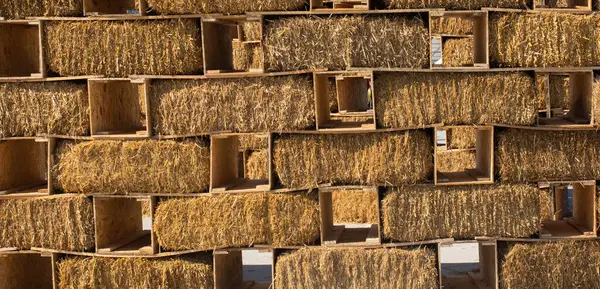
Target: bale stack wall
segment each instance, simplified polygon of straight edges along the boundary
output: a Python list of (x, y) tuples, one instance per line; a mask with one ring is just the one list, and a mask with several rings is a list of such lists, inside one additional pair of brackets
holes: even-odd
[(212, 13), (235, 14), (242, 14), (251, 11), (279, 11), (302, 10), (308, 2), (307, 0), (263, 0), (259, 1), (243, 0), (158, 0), (147, 0), (149, 7), (160, 14), (207, 14)]
[(83, 0), (2, 0), (0, 3), (0, 17), (4, 17), (6, 19), (24, 19), (28, 17), (45, 16), (82, 16), (83, 12)]

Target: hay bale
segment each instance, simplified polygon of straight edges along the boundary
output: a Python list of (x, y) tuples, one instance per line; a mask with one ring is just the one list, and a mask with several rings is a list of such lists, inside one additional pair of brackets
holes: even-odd
[(535, 76), (537, 92), (538, 100), (538, 110), (547, 110), (547, 105), (550, 86), (549, 88), (549, 74), (545, 73), (537, 73)]
[(431, 33), (434, 34), (463, 35), (473, 35), (473, 30), (474, 22), (472, 18), (454, 17), (447, 16), (443, 17), (438, 17), (432, 18), (431, 23)]
[(78, 257), (66, 257), (58, 262), (58, 279), (60, 288), (177, 288), (186, 289), (197, 288), (206, 289), (213, 288), (213, 271), (210, 261), (196, 258), (182, 257), (163, 259), (123, 258), (106, 258)]
[(310, 245), (319, 239), (320, 233), (320, 225), (319, 204), (316, 194), (302, 193), (291, 193), (269, 194), (269, 218), (272, 235), (271, 245), (276, 246)]
[(262, 24), (259, 22), (253, 21), (249, 21), (247, 22), (243, 22), (242, 27), (242, 29), (245, 41), (259, 41), (262, 39), (261, 28)]
[(187, 135), (218, 131), (251, 132), (294, 130), (302, 130), (315, 125), (315, 114), (313, 90), (313, 84), (310, 77), (303, 75), (290, 75), (292, 76), (248, 78), (191, 80), (166, 80), (154, 81), (150, 90), (150, 100), (152, 107), (151, 117), (154, 123), (155, 133), (163, 135)]
[(207, 141), (199, 139), (189, 139), (182, 141), (156, 141), (152, 140), (136, 141), (106, 141), (72, 142), (64, 141), (59, 143), (55, 166), (52, 171), (55, 181), (56, 187), (66, 192), (117, 194), (142, 193), (152, 194), (195, 193), (207, 191), (209, 186), (210, 160), (209, 145)]
[(153, 10), (160, 14), (207, 14), (212, 13), (235, 14), (241, 14), (252, 11), (280, 11), (303, 10), (308, 1), (306, 0), (262, 0), (260, 1), (246, 0), (163, 0), (147, 0), (149, 7)]
[(496, 164), (501, 178), (506, 181), (512, 182), (527, 181), (565, 180), (587, 180), (600, 178), (600, 137), (596, 131), (544, 131), (517, 129), (507, 129), (497, 134)]
[(0, 247), (15, 247), (21, 249), (29, 249), (33, 247), (71, 251), (88, 251), (94, 249), (94, 221), (92, 201), (82, 196), (60, 196), (24, 199), (10, 199), (0, 200)]
[(596, 78), (593, 83), (592, 90), (592, 110), (593, 120), (595, 125), (600, 125), (600, 79)]
[(442, 172), (456, 172), (463, 171), (466, 169), (475, 169), (476, 165), (476, 151), (472, 150), (466, 151), (442, 152), (436, 152), (437, 162), (437, 171)]
[(448, 148), (453, 149), (468, 149), (475, 148), (476, 144), (477, 134), (477, 128), (465, 126), (466, 127), (454, 127), (446, 131), (446, 136), (447, 144)]
[(414, 183), (426, 180), (431, 175), (433, 167), (432, 150), (432, 137), (425, 131), (416, 130), (391, 133), (333, 134), (317, 134), (283, 135), (274, 142), (274, 169), (282, 185), (289, 188), (312, 188), (324, 183), (329, 183), (337, 185), (399, 185), (405, 183)]
[(245, 134), (243, 135), (238, 135), (238, 147), (239, 151), (256, 150), (268, 149), (268, 140), (262, 137), (257, 137), (256, 135), (252, 134)]
[(598, 268), (600, 264), (600, 244), (596, 241), (561, 241), (549, 243), (535, 244), (522, 243), (510, 246), (502, 266), (500, 281), (501, 288), (507, 289), (550, 288), (600, 288), (600, 272)]
[(83, 16), (83, 0), (0, 0), (0, 17), (4, 17), (6, 19), (24, 19), (28, 17), (51, 16)]
[(429, 68), (429, 34), (422, 19), (397, 16), (328, 16), (324, 18), (299, 16), (278, 19), (267, 23), (265, 27), (264, 39), (265, 49), (265, 69), (272, 71), (288, 71), (319, 68), (342, 69), (349, 67), (394, 68), (402, 67), (407, 68)]
[(418, 127), (440, 123), (448, 125), (497, 123), (498, 124), (525, 125), (532, 125), (536, 124), (537, 110), (535, 83), (533, 78), (525, 73), (381, 73), (376, 75), (374, 82), (376, 97), (376, 102), (375, 106), (378, 125), (384, 128)]
[(550, 102), (551, 108), (559, 108), (568, 109), (570, 104), (569, 87), (569, 77), (566, 75), (549, 75)]
[(597, 31), (598, 21), (598, 16), (560, 13), (492, 13), (490, 17), (490, 58), (493, 65), (499, 67), (556, 67), (595, 66), (600, 64), (598, 47), (600, 47), (600, 36)]
[(338, 106), (337, 93), (337, 89), (336, 82), (335, 78), (328, 78), (327, 80), (328, 90), (327, 88), (329, 103), (330, 111), (331, 113), (335, 113), (339, 112)]
[(539, 6), (544, 6), (550, 8), (568, 8), (570, 7), (569, 2), (568, 0), (544, 0), (546, 1), (539, 0), (535, 0), (536, 7)]
[(178, 19), (172, 20), (101, 21), (52, 21), (47, 23), (44, 28), (45, 33), (44, 44), (46, 59), (49, 70), (62, 76), (83, 75), (101, 75), (117, 77), (125, 77), (135, 74), (158, 75), (193, 74), (202, 72), (202, 58), (201, 35), (198, 20), (194, 19)]
[(50, 134), (76, 136), (89, 134), (89, 110), (87, 90), (87, 85), (71, 82), (62, 81), (60, 82), (38, 82), (6, 83), (0, 84), (0, 123), (0, 137), (9, 137), (36, 136)]
[(439, 287), (438, 274), (435, 252), (427, 248), (419, 248), (410, 250), (391, 248), (393, 249), (333, 248), (305, 248), (279, 257), (276, 264), (274, 286), (279, 289), (345, 288), (349, 289), (370, 288), (381, 288), (430, 289)]
[(478, 10), (482, 8), (518, 8), (527, 9), (529, 1), (525, 0), (467, 0), (469, 1), (461, 0), (385, 0), (385, 2), (390, 9), (410, 9), (433, 8), (442, 8), (458, 10)]
[(263, 69), (263, 56), (262, 49), (260, 43), (252, 43), (237, 41), (233, 41), (232, 46), (233, 70), (238, 71), (245, 71), (251, 69)]
[(446, 40), (443, 45), (442, 54), (442, 62), (445, 67), (455, 67), (470, 66), (474, 65), (474, 40), (471, 38), (452, 38)]
[(245, 168), (245, 177), (251, 179), (269, 179), (268, 170), (268, 165), (267, 150), (263, 148), (262, 150), (252, 151), (246, 161)]
[(332, 195), (333, 222), (336, 224), (348, 223), (367, 224), (379, 224), (378, 195), (376, 191), (375, 193), (371, 190), (345, 190), (333, 190)]
[(456, 186), (438, 187), (427, 185), (415, 185), (397, 188), (386, 195), (382, 201), (383, 227), (384, 236), (395, 241), (416, 241), (441, 238), (472, 239), (479, 236), (500, 237), (527, 237), (538, 232), (541, 222), (549, 216), (548, 206), (551, 198), (547, 191), (541, 190), (533, 185)]

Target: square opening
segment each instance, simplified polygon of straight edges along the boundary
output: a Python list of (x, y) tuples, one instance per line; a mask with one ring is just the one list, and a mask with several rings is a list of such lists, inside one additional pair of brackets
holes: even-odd
[(364, 245), (381, 244), (380, 233), (379, 196), (376, 188), (353, 189), (347, 189), (341, 188), (335, 189), (319, 190), (319, 196), (321, 227), (321, 243), (324, 245), (346, 245), (351, 244)]
[[(270, 137), (266, 134), (235, 134), (233, 135), (215, 135), (211, 137), (211, 174), (210, 178), (211, 188), (211, 192), (242, 192), (267, 191), (271, 189), (270, 149)], [(243, 144), (247, 142), (252, 142), (251, 146)]]
[(91, 135), (96, 137), (109, 136), (130, 136), (146, 137), (151, 134), (151, 127), (147, 114), (148, 109), (146, 87), (145, 83), (135, 83), (130, 80), (124, 79), (90, 79), (88, 83), (90, 110), (90, 115)]
[(436, 144), (435, 155), (435, 185), (441, 185), (485, 184), (493, 184), (493, 127), (489, 126), (458, 126), (456, 127), (443, 127), (435, 129), (434, 140)]
[(41, 34), (39, 21), (12, 21), (8, 22), (0, 22), (0, 77), (33, 77), (42, 78), (45, 73), (43, 66), (41, 46)]
[(488, 43), (487, 20), (488, 16), (487, 12), (446, 12), (444, 13), (432, 13), (430, 20), (431, 42), (431, 64), (433, 68), (489, 68), (488, 49)]
[(43, 256), (39, 253), (27, 252), (7, 252), (0, 255), (0, 284), (0, 288), (15, 289), (31, 289), (35, 288), (46, 289), (53, 289), (52, 268), (52, 260), (51, 256)]
[(83, 0), (84, 10), (84, 15), (88, 16), (107, 15), (141, 15), (145, 14), (145, 5), (144, 0)]
[(442, 282), (442, 287), (450, 289), (481, 289), (483, 288), (492, 289), (496, 288), (497, 282), (497, 247), (495, 242), (457, 242), (449, 244), (442, 244), (440, 251), (440, 255)]
[(248, 288), (257, 289), (266, 289), (271, 288), (273, 277), (273, 251), (270, 249), (234, 249), (232, 250), (215, 250), (213, 258), (215, 285), (215, 289), (244, 289)]
[(46, 139), (17, 139), (15, 140), (8, 140), (0, 142), (0, 179), (0, 195), (15, 194), (25, 194), (36, 193), (49, 194), (48, 186), (49, 168), (48, 164), (49, 146), (50, 141)]
[(262, 41), (262, 22), (261, 18), (239, 17), (231, 16), (220, 19), (203, 19), (202, 24), (202, 32), (204, 60), (204, 70), (205, 74), (211, 74), (231, 72), (241, 72), (264, 73), (264, 59)]
[(332, 9), (349, 10), (347, 9), (356, 10), (369, 10), (370, 4), (370, 0), (310, 0), (310, 7), (311, 11), (326, 10)]
[(592, 126), (592, 88), (594, 79), (592, 70), (588, 72), (556, 73), (536, 73), (536, 81), (538, 85), (539, 101), (539, 115), (538, 122), (540, 126)]
[(358, 73), (314, 73), (314, 79), (316, 108), (317, 130), (371, 130), (376, 128), (372, 83), (373, 73), (356, 72)]
[(585, 237), (595, 237), (597, 233), (596, 204), (596, 188), (595, 181), (580, 181), (582, 182), (560, 183), (540, 183), (540, 188), (547, 188), (552, 197), (552, 201), (549, 208), (551, 213), (550, 219), (543, 222), (539, 237), (546, 238)]
[(539, 10), (561, 10), (568, 9), (572, 10), (572, 9), (584, 11), (592, 11), (592, 0), (534, 0), (534, 9)]
[(157, 244), (152, 229), (152, 213), (155, 207), (155, 200), (151, 197), (140, 197), (136, 198), (128, 197), (95, 197), (94, 201), (96, 252), (100, 254), (147, 255), (157, 254)]

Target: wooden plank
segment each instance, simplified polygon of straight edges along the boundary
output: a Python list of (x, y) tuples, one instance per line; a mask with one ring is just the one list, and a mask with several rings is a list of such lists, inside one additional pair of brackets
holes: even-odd
[(93, 198), (95, 221), (95, 228), (96, 248), (97, 252), (111, 252), (150, 233), (143, 231), (141, 203), (134, 198)]
[(238, 149), (239, 145), (238, 138), (235, 134), (230, 136), (224, 136), (220, 137), (216, 136), (211, 137), (211, 159), (210, 188), (211, 192), (216, 188), (226, 187), (231, 183), (236, 181), (238, 176)]
[(232, 250), (224, 254), (213, 254), (213, 271), (215, 283), (215, 289), (220, 289), (237, 288), (243, 284), (243, 275), (242, 254), (241, 250)]

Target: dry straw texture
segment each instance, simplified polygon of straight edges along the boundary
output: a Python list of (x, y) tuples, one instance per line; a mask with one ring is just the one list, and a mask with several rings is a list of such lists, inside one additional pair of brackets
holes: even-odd
[(439, 123), (449, 125), (493, 123), (519, 125), (532, 125), (536, 123), (537, 107), (535, 84), (534, 79), (525, 73), (382, 73), (376, 75), (374, 86), (376, 93), (376, 108), (377, 122), (381, 127), (390, 128), (417, 127)]
[(72, 75), (89, 75), (128, 76), (134, 74), (156, 75), (165, 74), (189, 74), (202, 72), (202, 58), (201, 35), (198, 20), (194, 19), (178, 19), (174, 20), (105, 21), (61, 21), (49, 22), (45, 27), (45, 52), (48, 67), (51, 71), (63, 76)]
[(172, 80), (154, 81), (151, 87), (150, 98), (152, 108), (151, 117), (154, 123), (155, 133), (165, 135), (187, 135), (218, 131), (254, 132), (290, 130), (299, 130), (314, 126), (315, 122), (315, 115), (313, 89), (313, 83), (309, 77), (301, 75), (291, 76), (251, 78), (193, 80)]
[(83, 0), (0, 0), (0, 17), (4, 17), (6, 19), (23, 19), (27, 17), (44, 16), (81, 16), (83, 13)]
[(538, 109), (541, 110), (547, 110), (547, 106), (549, 93), (549, 74), (545, 73), (537, 73), (535, 76), (537, 92), (538, 100), (537, 99), (538, 105)]
[(2, 280), (2, 288), (9, 289), (32, 288), (52, 288), (51, 282), (52, 278), (52, 265), (50, 256), (43, 257), (38, 253), (22, 253), (10, 252), (12, 253), (0, 255), (0, 280)]
[(0, 84), (0, 123), (0, 137), (31, 136), (50, 134), (77, 136), (89, 134), (89, 110), (87, 88), (85, 84), (81, 84), (69, 82), (26, 82), (22, 83), (8, 83)]
[(213, 13), (236, 14), (241, 14), (252, 11), (283, 11), (303, 9), (307, 3), (307, 0), (262, 0), (258, 1), (252, 0), (147, 0), (149, 7), (158, 13), (163, 14), (200, 14)]
[(245, 177), (251, 179), (269, 179), (268, 172), (268, 164), (267, 149), (262, 150), (252, 151), (246, 161), (245, 167), (246, 169), (245, 173)]
[(351, 223), (364, 224), (379, 224), (378, 193), (376, 190), (336, 190), (332, 192), (332, 196), (333, 222), (336, 224)]
[(262, 38), (261, 29), (261, 22), (251, 21), (247, 21), (249, 22), (243, 22), (242, 27), (243, 34), (245, 42), (246, 41), (260, 41)]
[(594, 124), (599, 125), (600, 123), (600, 79), (595, 79), (593, 83), (592, 90), (592, 106), (593, 110), (592, 112), (594, 123)]
[(442, 62), (445, 67), (453, 67), (472, 66), (474, 63), (474, 40), (471, 38), (450, 38), (452, 39), (447, 39), (444, 43), (442, 51)]
[(122, 258), (68, 257), (58, 262), (58, 272), (59, 288), (64, 289), (93, 288), (117, 288), (140, 289), (150, 288), (161, 289), (173, 288), (186, 289), (212, 289), (214, 284), (212, 266), (205, 260), (200, 261), (184, 257), (180, 258), (164, 259)]
[(160, 202), (155, 215), (154, 226), (159, 243), (165, 250), (185, 250), (189, 249), (206, 250), (218, 248), (250, 246), (256, 244), (295, 245), (310, 244), (319, 236), (319, 226), (318, 203), (315, 199), (303, 194), (276, 194), (270, 195), (259, 193), (257, 194), (225, 195), (218, 195), (207, 197), (171, 199)]
[(517, 129), (508, 129), (497, 133), (496, 164), (502, 179), (509, 182), (555, 180), (584, 180), (600, 178), (600, 135), (595, 131), (541, 131)]
[(341, 185), (399, 185), (405, 183), (414, 183), (426, 180), (431, 175), (433, 168), (433, 150), (432, 137), (425, 131), (418, 130), (393, 133), (333, 134), (323, 135), (284, 135), (275, 141), (274, 152), (274, 167), (280, 181), (284, 187), (293, 188), (310, 188), (326, 183)]
[(27, 249), (34, 247), (72, 251), (88, 251), (94, 249), (94, 223), (93, 208), (91, 200), (80, 196), (59, 196), (55, 197), (24, 199), (16, 199), (0, 200), (0, 247), (14, 247), (22, 249)]
[(431, 19), (431, 33), (434, 34), (460, 35), (472, 35), (474, 23), (473, 19), (469, 18), (457, 17), (452, 17), (449, 16), (445, 17), (436, 17)]
[(263, 69), (263, 52), (260, 43), (252, 43), (237, 41), (233, 41), (232, 46), (233, 70), (238, 71), (245, 71), (251, 69)]
[(263, 137), (258, 137), (254, 134), (245, 134), (241, 135), (238, 135), (238, 149), (241, 151), (252, 150), (256, 150), (267, 149), (268, 145), (267, 141), (268, 140)]
[(570, 100), (569, 93), (569, 77), (565, 75), (550, 75), (549, 79), (550, 89), (550, 102), (551, 108), (561, 108), (568, 109)]
[(476, 144), (477, 128), (473, 127), (454, 127), (446, 131), (447, 135), (446, 137), (447, 141), (447, 146), (452, 149), (466, 149), (475, 148)]
[(569, 6), (569, 0), (535, 0), (534, 4), (535, 2), (536, 7), (541, 6), (545, 6), (551, 8), (568, 8)]
[(317, 68), (344, 69), (348, 67), (361, 67), (384, 68), (392, 67), (425, 68), (429, 66), (429, 35), (422, 19), (397, 16), (393, 17), (377, 16), (370, 17), (360, 16), (336, 16), (324, 18), (314, 17), (295, 17), (283, 18), (268, 22), (265, 28), (265, 65), (267, 70), (274, 71), (288, 71)]
[(302, 249), (278, 258), (275, 273), (275, 288), (282, 289), (342, 288), (349, 289), (377, 288), (428, 289), (439, 288), (436, 255), (431, 249), (416, 249), (412, 250), (396, 249), (377, 249), (369, 250), (358, 248), (333, 249), (329, 248), (311, 248), (309, 249)]
[(447, 152), (442, 151), (436, 153), (436, 160), (437, 170), (440, 172), (461, 172), (467, 169), (474, 169), (476, 166), (476, 151), (472, 150), (466, 151), (457, 151)]
[(53, 171), (57, 187), (66, 192), (117, 194), (139, 193), (160, 194), (183, 193), (196, 193), (208, 191), (210, 158), (208, 143), (203, 140), (189, 140), (180, 141), (96, 141), (75, 143), (66, 141), (59, 143), (57, 161)]
[(557, 13), (495, 13), (490, 16), (490, 58), (493, 65), (501, 67), (561, 67), (584, 66), (594, 66), (600, 63), (598, 48), (600, 44), (600, 35), (597, 28), (598, 16)]
[(385, 2), (389, 8), (394, 9), (438, 8), (457, 9), (464, 10), (486, 8), (490, 7), (499, 8), (527, 8), (529, 1), (527, 0), (453, 0), (385, 0)]
[(523, 289), (546, 288), (552, 289), (573, 288), (600, 288), (600, 253), (600, 244), (596, 241), (561, 241), (552, 243), (536, 244), (516, 244), (510, 247), (501, 271), (500, 284), (502, 289)]
[(417, 185), (401, 187), (387, 194), (382, 202), (383, 224), (384, 236), (395, 241), (416, 241), (441, 238), (472, 239), (479, 236), (500, 237), (527, 237), (538, 232), (541, 222), (549, 216), (548, 208), (550, 201), (550, 196), (547, 191), (541, 190), (532, 185), (461, 186), (455, 187), (449, 187), (421, 186)]

